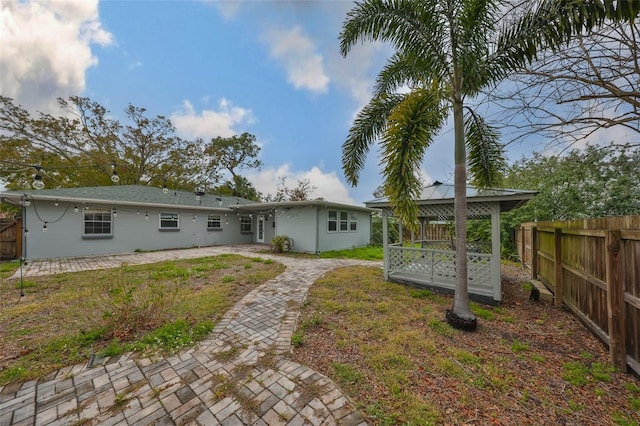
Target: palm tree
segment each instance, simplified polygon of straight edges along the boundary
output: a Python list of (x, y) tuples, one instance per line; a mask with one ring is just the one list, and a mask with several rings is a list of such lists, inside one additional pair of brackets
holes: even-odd
[(355, 187), (371, 144), (380, 140), (384, 180), (383, 187), (397, 216), (407, 225), (413, 224), (417, 215), (416, 199), (422, 187), (417, 172), (427, 149), (443, 126), (448, 115), (453, 112), (455, 173), (456, 282), (453, 309), (446, 314), (451, 325), (470, 330), (476, 328), (476, 319), (469, 306), (467, 286), (466, 191), (468, 166), (474, 184), (483, 187), (497, 185), (504, 160), (498, 133), (477, 114), (468, 109), (465, 116), (465, 99), (477, 96), (479, 92), (504, 79), (510, 71), (533, 59), (540, 48), (556, 48), (569, 41), (572, 35), (599, 24), (604, 19), (635, 19), (640, 7), (624, 5), (614, 0), (554, 0), (529, 1), (512, 23), (508, 25), (501, 15), (508, 2), (501, 0), (366, 0), (359, 3), (348, 13), (340, 36), (341, 52), (345, 57), (357, 41), (383, 41), (391, 44), (396, 50), (379, 74), (372, 99), (358, 114), (343, 145), (342, 158), (344, 172), (348, 182)]

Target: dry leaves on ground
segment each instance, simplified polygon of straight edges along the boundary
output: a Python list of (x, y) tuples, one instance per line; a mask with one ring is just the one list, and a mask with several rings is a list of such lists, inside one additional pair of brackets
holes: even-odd
[(300, 345), (293, 350), (297, 361), (317, 369), (333, 379), (373, 424), (471, 424), (522, 425), (531, 424), (604, 425), (608, 424), (637, 425), (640, 418), (640, 383), (633, 375), (615, 372), (609, 365), (606, 347), (569, 313), (546, 302), (529, 300), (528, 275), (517, 265), (503, 266), (503, 301), (499, 307), (473, 304), (473, 310), (479, 318), (479, 329), (472, 333), (452, 329), (444, 320), (444, 311), (452, 305), (451, 295), (442, 295), (382, 281), (380, 270), (375, 268), (344, 268), (333, 272), (314, 285), (303, 308), (296, 333)]

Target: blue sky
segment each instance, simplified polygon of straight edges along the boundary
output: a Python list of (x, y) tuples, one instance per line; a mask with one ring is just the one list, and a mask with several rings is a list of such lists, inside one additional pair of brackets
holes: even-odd
[[(76, 95), (86, 96), (106, 106), (116, 118), (129, 103), (147, 109), (150, 114), (170, 117), (181, 137), (210, 139), (248, 132), (255, 135), (261, 147), (262, 169), (243, 172), (260, 192), (273, 194), (282, 175), (292, 187), (297, 180), (307, 179), (318, 189), (311, 195), (337, 202), (358, 203), (369, 200), (381, 180), (376, 149), (371, 152), (357, 188), (351, 188), (345, 182), (341, 168), (341, 147), (355, 114), (369, 99), (375, 76), (391, 52), (387, 46), (376, 44), (357, 45), (346, 59), (339, 54), (338, 36), (347, 12), (354, 4), (349, 1), (194, 1), (2, 0), (0, 18), (2, 94), (10, 97), (31, 110), (55, 112), (55, 98)], [(425, 182), (452, 180), (453, 167), (452, 132), (446, 129), (429, 149), (422, 169)], [(525, 150), (518, 146), (509, 155), (520, 157)]]

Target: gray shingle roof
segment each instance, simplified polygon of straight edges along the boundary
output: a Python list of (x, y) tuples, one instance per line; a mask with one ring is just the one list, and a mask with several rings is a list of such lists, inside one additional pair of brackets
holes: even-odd
[(162, 188), (138, 185), (114, 185), (112, 186), (88, 187), (37, 190), (0, 192), (0, 196), (10, 199), (19, 199), (23, 194), (36, 199), (57, 199), (61, 201), (90, 202), (116, 202), (129, 204), (195, 207), (226, 208), (255, 203), (256, 202), (242, 198), (218, 195), (206, 193), (197, 200), (194, 192), (175, 190), (171, 190), (165, 195)]

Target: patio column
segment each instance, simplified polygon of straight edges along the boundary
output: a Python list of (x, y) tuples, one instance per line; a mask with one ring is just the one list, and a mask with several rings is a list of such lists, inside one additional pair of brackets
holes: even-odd
[(491, 242), (492, 246), (491, 257), (491, 280), (493, 288), (493, 299), (496, 301), (501, 301), (501, 278), (500, 263), (501, 255), (500, 232), (500, 208), (497, 204), (491, 216), (491, 227), (492, 233)]
[(388, 280), (389, 272), (389, 257), (388, 234), (388, 219), (387, 215), (383, 213), (382, 216), (383, 221), (382, 223), (383, 229), (382, 227), (383, 249), (383, 277), (386, 282)]

